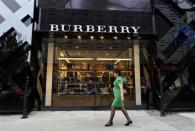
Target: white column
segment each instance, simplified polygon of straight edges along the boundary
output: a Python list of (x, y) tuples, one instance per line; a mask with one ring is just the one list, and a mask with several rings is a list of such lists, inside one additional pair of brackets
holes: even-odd
[(52, 102), (52, 84), (53, 78), (52, 80), (53, 76), (53, 65), (54, 45), (53, 43), (48, 43), (48, 48), (47, 63), (47, 69), (46, 84), (46, 89), (45, 102), (45, 106), (51, 106)]
[[(131, 59), (133, 59), (133, 51), (132, 53), (133, 49), (131, 48), (129, 48), (128, 51), (128, 57)], [(130, 66), (134, 65), (133, 64), (133, 60), (130, 60), (129, 63)], [(131, 42), (131, 44), (132, 44), (132, 43)]]
[(141, 84), (140, 69), (140, 50), (139, 41), (140, 40), (137, 39), (133, 40), (133, 44), (134, 60), (134, 73), (135, 77), (134, 75), (135, 79), (135, 95), (136, 105), (141, 105)]

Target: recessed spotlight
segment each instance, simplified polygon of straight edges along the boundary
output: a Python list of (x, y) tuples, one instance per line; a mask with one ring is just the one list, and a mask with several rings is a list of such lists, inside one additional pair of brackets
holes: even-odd
[(112, 37), (116, 40), (119, 38), (116, 36)]
[(90, 36), (90, 39), (93, 40), (94, 38), (94, 36)]
[(103, 41), (104, 37), (105, 36), (100, 36), (100, 40), (101, 38)]
[(79, 36), (77, 36), (78, 39), (82, 39), (81, 38), (80, 34)]
[(63, 38), (68, 39), (68, 36), (66, 35), (63, 36), (65, 37)]
[(129, 40), (132, 38), (129, 36), (126, 38)]

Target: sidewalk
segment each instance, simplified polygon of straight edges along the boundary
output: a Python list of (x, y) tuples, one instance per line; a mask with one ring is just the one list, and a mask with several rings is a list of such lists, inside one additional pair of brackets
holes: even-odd
[(33, 112), (30, 114), (28, 119), (20, 119), (21, 115), (0, 116), (0, 131), (195, 131), (195, 113), (176, 113), (168, 115), (165, 117), (160, 117), (160, 112), (153, 110), (149, 111), (128, 111), (134, 123), (131, 126), (125, 127), (124, 124), (126, 120), (121, 111), (117, 111), (115, 116), (114, 125), (111, 127), (103, 127), (109, 118), (110, 112), (108, 111), (63, 111), (51, 112), (47, 111), (39, 112)]

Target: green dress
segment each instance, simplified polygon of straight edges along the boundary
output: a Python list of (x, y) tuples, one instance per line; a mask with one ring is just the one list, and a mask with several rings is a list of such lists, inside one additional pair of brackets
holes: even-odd
[(114, 86), (113, 91), (114, 95), (114, 99), (112, 103), (112, 107), (115, 108), (117, 108), (124, 107), (124, 103), (121, 99), (120, 87), (119, 86), (121, 83), (123, 86), (123, 81), (122, 77), (118, 76), (114, 82)]

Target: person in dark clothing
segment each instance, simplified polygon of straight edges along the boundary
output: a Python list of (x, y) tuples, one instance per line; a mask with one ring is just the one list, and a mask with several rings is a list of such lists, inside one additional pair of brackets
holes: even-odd
[(145, 95), (146, 107), (148, 110), (150, 106), (150, 97), (151, 87), (149, 83), (146, 87)]

